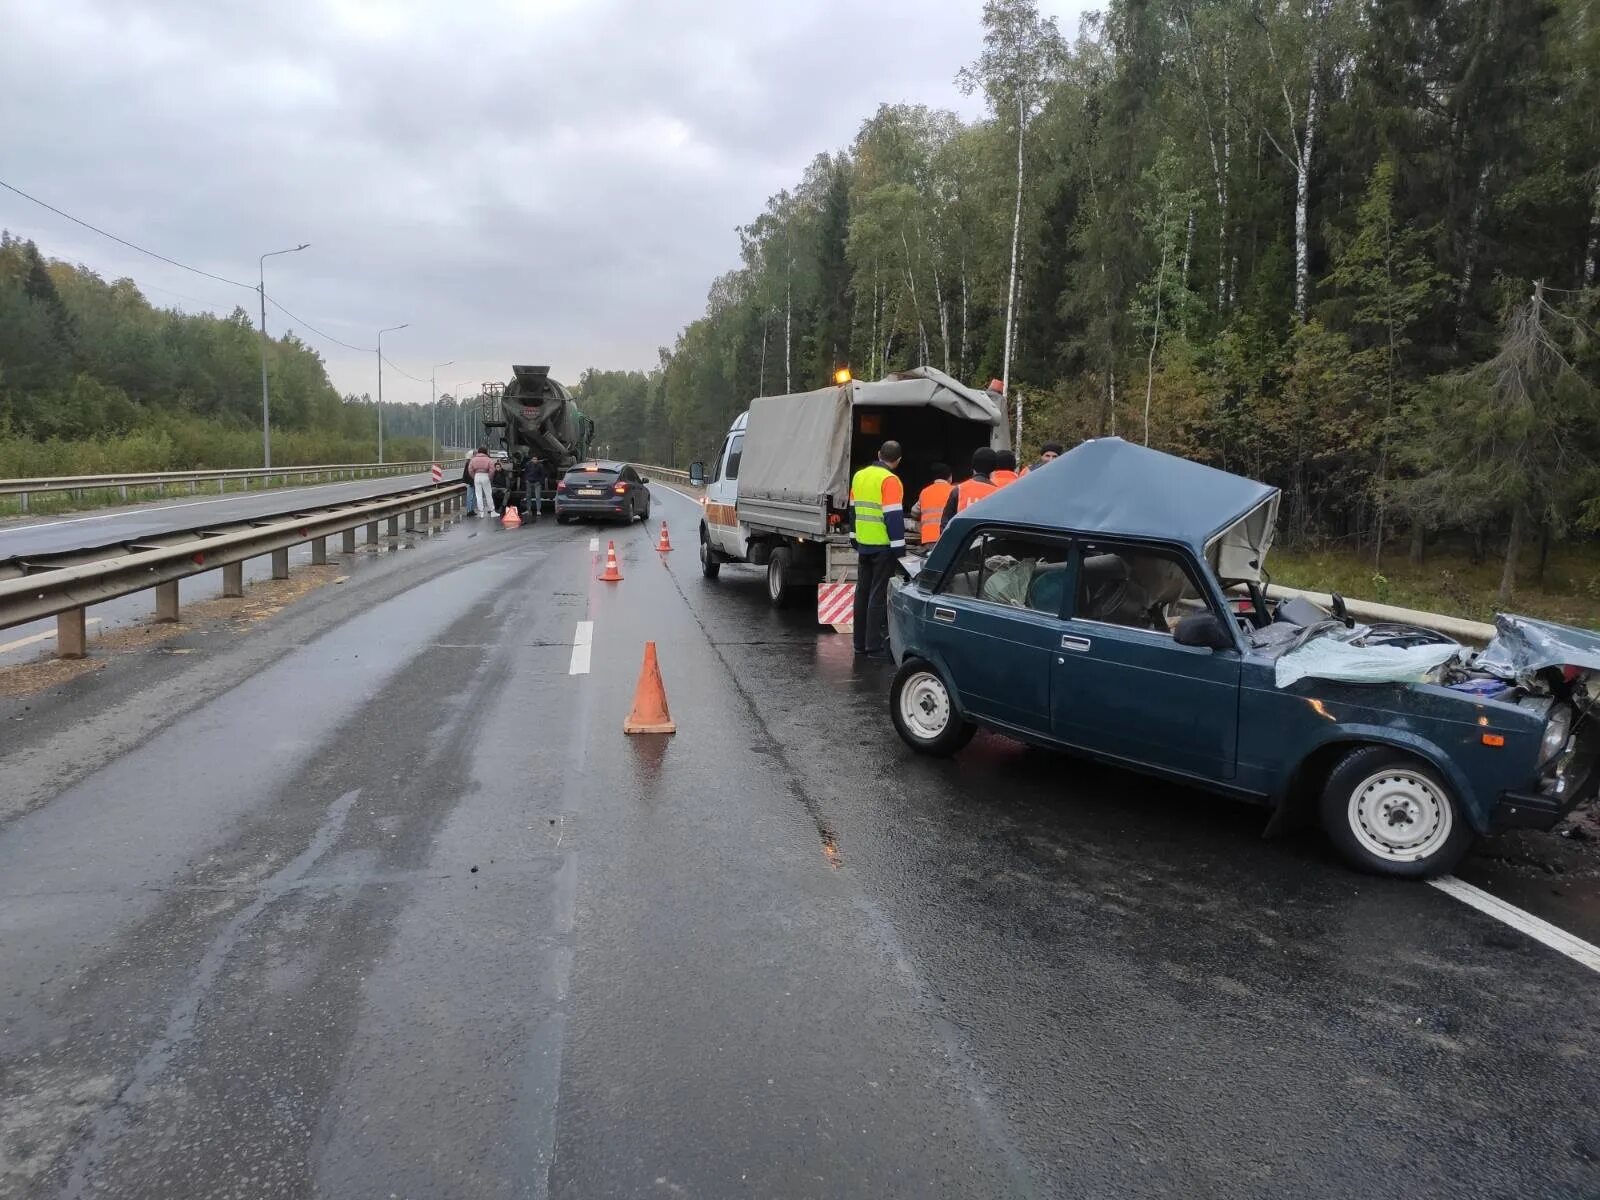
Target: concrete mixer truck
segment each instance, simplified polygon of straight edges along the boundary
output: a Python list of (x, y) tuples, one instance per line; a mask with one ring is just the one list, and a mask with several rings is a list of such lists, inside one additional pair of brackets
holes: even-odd
[(544, 506), (547, 510), (553, 503), (555, 484), (569, 468), (591, 453), (595, 423), (580, 411), (566, 387), (549, 377), (549, 366), (513, 365), (513, 377), (496, 398), (493, 394), (484, 397), (483, 420), (486, 444), (491, 451), (505, 451), (506, 470), (503, 476), (497, 473), (495, 488), (496, 507), (503, 509), (507, 499), (520, 507), (525, 499), (519, 464), (530, 455), (542, 461), (545, 467)]

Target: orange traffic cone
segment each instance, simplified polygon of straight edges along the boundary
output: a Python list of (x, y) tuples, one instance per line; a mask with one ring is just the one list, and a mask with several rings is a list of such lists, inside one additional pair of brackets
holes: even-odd
[(674, 734), (677, 728), (670, 715), (657, 659), (655, 641), (646, 641), (643, 662), (632, 707), (623, 727), (625, 734)]
[(610, 582), (620, 582), (624, 578), (620, 572), (616, 555), (615, 544), (614, 540), (608, 542), (606, 563), (603, 573), (598, 577), (599, 581)]
[(667, 523), (663, 519), (661, 526), (659, 540), (656, 549), (661, 552), (670, 552), (672, 549), (669, 538)]
[(523, 524), (516, 505), (509, 502), (509, 497), (501, 519), (502, 526), (507, 529), (518, 528)]

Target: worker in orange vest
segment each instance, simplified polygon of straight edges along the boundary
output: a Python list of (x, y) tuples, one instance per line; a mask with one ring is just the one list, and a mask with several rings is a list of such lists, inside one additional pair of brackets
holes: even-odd
[(934, 463), (931, 469), (934, 480), (921, 490), (917, 501), (911, 511), (911, 518), (919, 523), (920, 544), (926, 548), (936, 544), (941, 530), (945, 505), (949, 495), (953, 488), (951, 468), (942, 463)]
[(1019, 476), (1016, 469), (1017, 461), (1014, 453), (1010, 450), (1000, 450), (995, 452), (996, 456), (996, 465), (990, 476), (996, 488), (1005, 486), (1017, 480)]
[(946, 502), (941, 523), (941, 531), (956, 514), (998, 489), (990, 476), (996, 467), (996, 451), (988, 447), (980, 447), (972, 455), (972, 476), (952, 489)]

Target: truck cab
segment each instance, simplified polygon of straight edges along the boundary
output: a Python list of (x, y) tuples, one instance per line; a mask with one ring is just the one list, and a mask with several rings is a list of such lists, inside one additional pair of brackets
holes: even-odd
[[(708, 552), (722, 557), (713, 559), (713, 569), (724, 559), (745, 560), (748, 547), (748, 532), (737, 520), (738, 479), (749, 414), (744, 412), (737, 416), (726, 434), (713, 463), (702, 502), (704, 507), (701, 534), (701, 559), (704, 568)], [(716, 569), (707, 572), (709, 577), (715, 577)]]

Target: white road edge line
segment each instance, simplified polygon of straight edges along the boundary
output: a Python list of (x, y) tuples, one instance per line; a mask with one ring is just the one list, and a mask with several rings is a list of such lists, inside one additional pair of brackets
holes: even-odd
[(581, 621), (577, 623), (569, 668), (569, 675), (589, 674), (590, 669), (594, 621)]
[(1445, 876), (1428, 881), (1432, 886), (1475, 909), (1506, 924), (1594, 971), (1600, 972), (1600, 948), (1587, 942), (1472, 885), (1452, 876)]
[[(0, 655), (8, 652), (55, 638), (56, 630), (48, 630), (0, 645)], [(86, 626), (101, 623), (102, 618), (86, 618)]]

